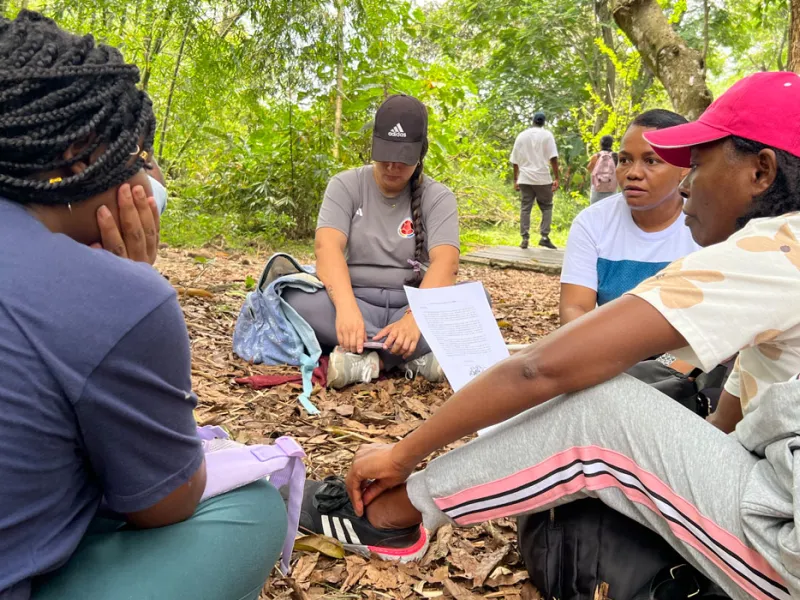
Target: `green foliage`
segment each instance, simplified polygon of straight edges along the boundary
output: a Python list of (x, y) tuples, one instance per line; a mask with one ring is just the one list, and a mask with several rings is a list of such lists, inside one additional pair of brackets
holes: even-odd
[[(416, 95), (429, 107), (431, 148), (425, 164), (426, 173), (451, 187), (458, 197), (466, 243), (502, 239), (515, 244), (518, 200), (510, 185), (509, 153), (516, 135), (530, 124), (534, 111), (545, 110), (559, 147), (562, 189), (554, 206), (558, 241), (588, 197), (589, 178), (585, 166), (604, 133), (619, 138), (632, 117), (649, 107), (668, 106), (665, 93), (611, 19), (608, 0), (442, 0), (439, 4), (407, 0), (103, 0), (0, 0), (0, 8), (10, 17), (23, 6), (44, 12), (68, 29), (119, 47), (128, 59), (141, 67), (143, 88), (153, 97), (159, 124), (154, 151), (169, 180), (170, 207), (161, 224), (166, 243), (200, 245), (210, 240), (307, 248), (327, 181), (336, 172), (369, 162), (372, 119), (378, 104), (392, 92)], [(748, 71), (785, 67), (788, 32), (788, 0), (710, 0), (708, 65), (712, 88), (717, 92)], [(705, 46), (703, 0), (659, 0), (677, 31), (697, 50)], [(336, 128), (338, 73), (341, 77), (341, 123)]]

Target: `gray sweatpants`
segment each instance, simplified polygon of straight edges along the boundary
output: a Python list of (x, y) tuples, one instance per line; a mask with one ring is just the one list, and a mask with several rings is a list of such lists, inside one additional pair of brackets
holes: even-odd
[(551, 184), (541, 185), (519, 184), (521, 199), (520, 231), (522, 239), (529, 240), (530, 218), (534, 202), (538, 203), (540, 209), (542, 213), (542, 218), (540, 226), (540, 234), (544, 237), (548, 237), (551, 229), (553, 206), (553, 192)]
[[(370, 339), (386, 326), (399, 320), (403, 317), (408, 306), (408, 300), (403, 290), (391, 290), (379, 288), (354, 288), (353, 291), (364, 321), (367, 335)], [(321, 289), (313, 293), (308, 293), (293, 289), (287, 289), (283, 295), (284, 300), (292, 306), (313, 329), (321, 346), (333, 348), (338, 344), (335, 324), (336, 310), (326, 290)], [(378, 350), (379, 356), (383, 361), (385, 370), (389, 370), (409, 360), (413, 360), (430, 352), (430, 348), (424, 338), (420, 337), (414, 354), (407, 360), (388, 351)]]
[[(593, 497), (658, 533), (690, 563), (723, 588), (734, 599), (790, 598), (784, 579), (791, 580), (796, 591), (798, 582), (782, 566), (777, 550), (770, 555), (759, 554), (745, 538), (739, 506), (747, 479), (759, 458), (743, 447), (734, 436), (726, 435), (673, 400), (634, 378), (626, 375), (582, 392), (561, 396), (521, 414), (471, 442), (432, 461), (425, 470), (411, 476), (407, 489), (412, 502), (422, 513), (426, 527), (433, 530), (448, 522), (464, 526), (492, 519), (543, 511), (580, 498)], [(764, 523), (764, 535), (774, 538), (768, 546), (777, 548), (782, 522)]]

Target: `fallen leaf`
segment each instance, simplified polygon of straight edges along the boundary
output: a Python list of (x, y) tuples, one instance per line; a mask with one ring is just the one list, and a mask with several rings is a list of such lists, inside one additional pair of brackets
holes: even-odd
[(407, 398), (403, 398), (402, 402), (411, 412), (424, 419), (428, 418), (430, 416), (430, 412), (427, 406), (425, 405), (419, 400), (413, 397), (409, 397)]
[(207, 290), (198, 288), (194, 288), (178, 287), (176, 285), (175, 289), (178, 294), (186, 295), (192, 297), (214, 298), (214, 294)]
[(513, 572), (511, 570), (504, 567), (498, 567), (484, 583), (485, 586), (495, 588), (514, 585), (529, 578), (529, 574), (524, 570)]
[(350, 405), (339, 405), (334, 408), (334, 411), (338, 414), (344, 417), (352, 417), (355, 410), (354, 406)]
[(300, 586), (300, 585), (294, 578), (290, 578), (289, 582), (292, 589), (291, 596), (293, 600), (310, 600), (309, 596), (305, 592)]
[(446, 525), (438, 529), (434, 542), (430, 545), (428, 550), (421, 563), (423, 567), (447, 556), (450, 550), (450, 542), (453, 535), (453, 525)]
[(522, 587), (520, 593), (522, 600), (543, 600), (542, 595), (538, 591), (530, 582), (526, 582)]
[(436, 569), (435, 569), (433, 573), (428, 575), (426, 579), (428, 583), (442, 583), (450, 577), (449, 568), (447, 565), (444, 565)]
[(386, 565), (378, 565), (371, 563), (367, 565), (365, 570), (359, 579), (359, 583), (369, 589), (388, 590), (395, 590), (399, 587), (399, 583), (397, 572), (393, 569), (389, 569), (381, 568)]
[(457, 575), (466, 579), (473, 580), (476, 578), (480, 564), (478, 560), (473, 554), (473, 552), (468, 551), (460, 547), (452, 547), (449, 556), (449, 562), (462, 571), (462, 573)]
[(345, 551), (342, 545), (337, 540), (319, 535), (313, 534), (303, 536), (295, 540), (294, 546), (294, 550), (300, 551), (317, 552), (333, 558), (343, 558), (345, 555)]
[(316, 553), (306, 554), (302, 555), (294, 566), (292, 572), (292, 577), (299, 583), (305, 583), (308, 579), (310, 575), (314, 570), (319, 560), (320, 554), (315, 552)]
[[(312, 573), (309, 578), (312, 583), (324, 583), (339, 586), (345, 578), (346, 572), (344, 563), (339, 562), (333, 565), (325, 564), (318, 564), (316, 569)], [(331, 559), (325, 558), (324, 561), (330, 561)]]
[(346, 592), (357, 582), (358, 582), (367, 569), (367, 561), (362, 557), (354, 555), (350, 555), (345, 558), (346, 563), (347, 577), (341, 588), (341, 592)]
[(476, 588), (482, 586), (491, 573), (500, 563), (510, 550), (510, 546), (505, 546), (491, 553), (482, 559), (473, 577), (473, 584)]
[(450, 579), (446, 579), (443, 583), (448, 592), (457, 600), (480, 600), (480, 596), (474, 594), (459, 585)]

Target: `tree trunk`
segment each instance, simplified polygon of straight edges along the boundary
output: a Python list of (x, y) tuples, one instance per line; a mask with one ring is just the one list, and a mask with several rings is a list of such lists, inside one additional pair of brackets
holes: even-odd
[(709, 46), (709, 21), (710, 9), (709, 0), (703, 0), (704, 15), (703, 28), (703, 36), (704, 42), (702, 58), (703, 64), (703, 77), (706, 78)]
[(791, 15), (790, 36), (788, 64), (788, 69), (795, 72), (800, 73), (800, 0), (791, 0)]
[(342, 121), (343, 88), (344, 54), (343, 50), (344, 42), (344, 0), (337, 0), (337, 64), (335, 118), (334, 123), (334, 140), (332, 152), (335, 159), (339, 159), (340, 152)]
[[(594, 8), (596, 17), (600, 26), (603, 42), (609, 49), (614, 49), (614, 40), (611, 25), (613, 21), (609, 5), (610, 0), (595, 0)], [(604, 56), (605, 68), (605, 79), (602, 93), (601, 95), (608, 106), (613, 106), (616, 92), (616, 69), (613, 62), (608, 56)], [(593, 133), (596, 134), (603, 128), (608, 120), (608, 114), (604, 111), (599, 111), (593, 129)]]
[[(148, 36), (148, 40), (147, 49), (145, 57), (145, 67), (142, 76), (142, 82), (141, 86), (143, 91), (147, 91), (148, 84), (152, 73), (153, 63), (160, 54), (164, 44), (166, 35), (172, 20), (175, 9), (175, 2), (170, 0), (164, 12), (163, 19), (163, 27), (155, 39), (153, 44), (152, 36)], [(154, 18), (153, 25), (153, 29), (157, 27), (158, 20)]]
[(184, 31), (176, 61), (170, 86), (165, 111), (164, 117), (162, 121), (161, 133), (159, 141), (158, 156), (157, 161), (162, 163), (163, 153), (163, 149), (167, 132), (167, 128), (173, 99), (174, 92), (187, 38), (192, 27), (192, 23), (190, 19), (186, 25)]
[(696, 119), (712, 101), (712, 95), (706, 84), (703, 61), (699, 52), (687, 46), (685, 42), (673, 29), (656, 0), (615, 0), (612, 13), (615, 21), (640, 53), (645, 64), (663, 84), (676, 111), (691, 120)]

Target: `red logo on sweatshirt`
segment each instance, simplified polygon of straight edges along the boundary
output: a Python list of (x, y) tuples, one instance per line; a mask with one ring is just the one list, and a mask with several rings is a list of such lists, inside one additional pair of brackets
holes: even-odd
[(412, 238), (415, 234), (413, 220), (407, 218), (401, 222), (398, 228), (398, 233), (400, 237), (405, 238)]

